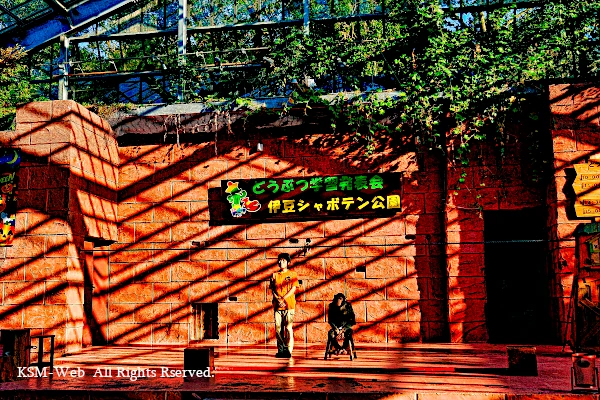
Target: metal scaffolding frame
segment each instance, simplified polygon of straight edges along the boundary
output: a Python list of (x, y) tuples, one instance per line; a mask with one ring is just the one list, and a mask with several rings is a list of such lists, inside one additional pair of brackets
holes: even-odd
[[(110, 102), (161, 103), (186, 101), (185, 73), (195, 75), (197, 86), (221, 84), (223, 74), (238, 74), (240, 78), (272, 67), (272, 60), (269, 56), (270, 47), (263, 44), (263, 32), (290, 29), (301, 29), (306, 35), (311, 28), (339, 23), (366, 23), (379, 21), (385, 30), (386, 11), (385, 0), (82, 0), (12, 0), (13, 6), (0, 6), (0, 45), (5, 47), (19, 44), (34, 52), (49, 49), (49, 63), (38, 70), (36, 82), (50, 85), (49, 93), (60, 99), (73, 98), (87, 87), (102, 88), (116, 95)], [(458, 21), (462, 21), (465, 14), (487, 11), (513, 5), (516, 10), (542, 6), (545, 1), (504, 0), (441, 0), (442, 8)], [(236, 43), (230, 48), (214, 46), (217, 39)], [(135, 42), (141, 54), (131, 55), (126, 51)], [(29, 4), (30, 14), (18, 13)], [(330, 90), (335, 91), (338, 85), (332, 82)], [(97, 85), (98, 80), (105, 84)]]

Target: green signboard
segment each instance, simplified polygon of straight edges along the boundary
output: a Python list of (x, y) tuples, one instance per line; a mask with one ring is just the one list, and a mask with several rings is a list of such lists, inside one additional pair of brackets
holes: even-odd
[(220, 194), (213, 199), (219, 203), (217, 207), (211, 207), (211, 222), (224, 224), (239, 224), (284, 221), (359, 218), (373, 218), (391, 215), (401, 210), (401, 173), (368, 173), (366, 174), (271, 178), (221, 181)]

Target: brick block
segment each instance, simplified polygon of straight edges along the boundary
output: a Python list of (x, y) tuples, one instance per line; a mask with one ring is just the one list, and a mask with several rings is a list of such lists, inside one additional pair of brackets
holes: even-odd
[(409, 176), (404, 176), (402, 182), (404, 193), (408, 194), (417, 193), (424, 193), (426, 194), (434, 192), (441, 192), (442, 187), (441, 175), (436, 172), (429, 172), (427, 173), (414, 173)]
[(110, 302), (108, 306), (108, 318), (111, 324), (114, 323), (132, 323), (135, 321), (134, 314), (135, 310), (139, 307), (143, 307), (143, 305), (140, 305), (128, 303), (114, 303)]
[(153, 222), (169, 222), (175, 224), (179, 222), (185, 221), (189, 220), (190, 211), (190, 207), (188, 202), (171, 202), (169, 201), (154, 207), (154, 211)]
[(247, 303), (248, 309), (248, 314), (247, 321), (254, 323), (273, 323), (274, 319), (274, 311), (273, 306), (271, 302), (260, 302), (254, 303), (250, 302), (252, 303)]
[[(134, 310), (134, 318), (136, 323), (171, 323), (171, 304), (136, 304)], [(126, 322), (124, 321), (118, 321), (121, 322)]]
[(150, 303), (152, 300), (152, 283), (138, 283), (136, 284), (129, 284), (120, 288), (115, 288), (110, 295), (110, 301), (116, 303)]
[(485, 309), (486, 299), (468, 299), (467, 301), (458, 299), (450, 299), (448, 302), (448, 306), (449, 320), (452, 322), (480, 322), (485, 321)]
[(458, 254), (479, 254), (484, 253), (484, 244), (480, 243), (466, 242), (468, 243), (456, 244), (447, 244), (446, 249), (447, 254), (451, 255)]
[(63, 305), (28, 305), (24, 307), (24, 322), (23, 326), (26, 328), (53, 328), (59, 326), (64, 325), (67, 320), (67, 306)]
[[(418, 303), (411, 305), (409, 309), (409, 321), (418, 320), (413, 316), (412, 316), (410, 311), (414, 306), (418, 305), (420, 312), (422, 321), (435, 322), (444, 322), (446, 319), (447, 310), (446, 312), (447, 303), (445, 300), (429, 299), (425, 299), (423, 300), (419, 300)], [(410, 306), (411, 301), (409, 301)]]
[(134, 281), (139, 283), (160, 282), (171, 282), (171, 273), (169, 266), (161, 265), (160, 263), (152, 262), (144, 262), (142, 263), (136, 263), (134, 267), (135, 271)]
[(208, 190), (209, 186), (205, 183), (195, 182), (172, 181), (172, 200), (176, 202), (190, 202), (199, 200), (204, 201), (208, 200)]
[[(141, 279), (136, 276), (136, 268), (138, 263), (129, 263), (115, 262), (111, 260), (110, 267), (110, 285), (129, 284), (136, 280)], [(145, 266), (145, 263), (141, 263), (140, 269), (150, 268), (150, 266)]]
[(237, 297), (237, 301), (246, 302), (264, 302), (271, 298), (271, 291), (267, 289), (268, 285), (266, 281), (249, 281), (245, 280), (239, 282), (231, 283), (228, 287), (228, 296), (233, 296)]
[(371, 323), (382, 322), (407, 321), (408, 319), (407, 314), (408, 304), (406, 300), (382, 300), (378, 301), (366, 301), (366, 321)]
[(79, 305), (83, 304), (84, 297), (83, 288), (82, 286), (76, 286), (67, 282), (47, 281), (46, 284), (46, 290), (44, 298), (45, 304), (54, 304), (56, 305), (60, 304)]
[(166, 202), (172, 198), (172, 190), (171, 185), (173, 184), (169, 181), (165, 181), (167, 182), (158, 183), (143, 189), (138, 193), (135, 197), (136, 202), (143, 203), (151, 203)]
[(357, 268), (365, 266), (365, 259), (362, 257), (358, 258), (324, 258), (325, 276), (326, 279), (358, 278), (365, 278), (365, 272), (356, 272)]
[(377, 218), (366, 220), (364, 222), (364, 228), (365, 236), (380, 236), (384, 237), (391, 236), (406, 235), (404, 219), (397, 215), (397, 216), (390, 218)]
[[(278, 267), (275, 259), (265, 260), (253, 260), (251, 259), (246, 262), (246, 280), (269, 280), (273, 273), (278, 271)], [(294, 266), (291, 268), (295, 270)]]
[(324, 229), (325, 224), (322, 222), (318, 222), (310, 221), (308, 222), (287, 222), (285, 230), (286, 230), (286, 238), (309, 238), (313, 239), (318, 238), (325, 238)]
[(189, 285), (186, 283), (180, 283), (177, 282), (173, 283), (153, 283), (153, 297), (152, 301), (155, 303), (188, 303), (189, 297)]
[(242, 225), (235, 225), (229, 226), (223, 225), (225, 226), (209, 226), (208, 237), (210, 241), (216, 243), (222, 241), (246, 241), (246, 227)]
[(246, 162), (240, 166), (241, 179), (249, 179), (264, 178), (266, 177), (265, 168), (265, 160), (261, 158), (251, 158), (255, 156), (250, 155)]
[(172, 232), (172, 238), (173, 242), (190, 242), (195, 241), (202, 242), (207, 240), (209, 227), (207, 221), (203, 221), (201, 222), (183, 222), (173, 223), (171, 230)]
[(386, 279), (385, 285), (386, 297), (388, 300), (401, 299), (420, 299), (421, 296), (420, 293), (416, 278), (407, 278), (401, 279), (396, 278), (392, 279)]
[(227, 251), (225, 243), (221, 242), (221, 243), (210, 244), (207, 248), (191, 248), (190, 259), (192, 261), (200, 261), (219, 260), (223, 260), (227, 259)]
[(131, 185), (131, 184), (140, 182), (146, 180), (150, 180), (154, 172), (154, 165), (141, 163), (129, 164), (128, 163), (123, 165), (119, 167), (119, 180), (120, 188), (124, 188)]
[(243, 323), (247, 321), (248, 313), (248, 308), (247, 303), (239, 302), (221, 302), (218, 306), (218, 317), (220, 323), (234, 324)]
[(483, 253), (467, 254), (454, 253), (448, 256), (448, 276), (484, 276), (484, 272), (485, 262)]
[(444, 203), (444, 197), (442, 193), (438, 193), (440, 194), (435, 194), (425, 195), (425, 205), (424, 212), (428, 214), (435, 214), (439, 213), (443, 211)]
[(571, 129), (560, 129), (558, 130), (553, 130), (552, 133), (553, 151), (558, 152), (573, 151), (577, 149), (577, 143), (575, 133), (575, 131)]
[(261, 343), (265, 341), (265, 323), (237, 323), (235, 324), (228, 324), (227, 331), (228, 343)]
[(451, 340), (452, 343), (484, 342), (488, 341), (488, 336), (487, 329), (484, 322), (469, 323), (467, 322), (461, 322), (457, 323), (451, 323), (449, 324)]
[(2, 319), (2, 329), (21, 329), (23, 324), (23, 317), (24, 311), (22, 305), (0, 305), (0, 316)]
[(297, 258), (291, 268), (297, 273), (299, 279), (323, 279), (326, 277), (325, 272), (325, 259), (321, 258), (314, 258), (310, 257), (304, 258)]
[(448, 277), (448, 298), (451, 299), (486, 299), (486, 289), (484, 277), (465, 277), (460, 276), (456, 277)]
[(163, 345), (172, 344), (187, 344), (189, 341), (189, 324), (183, 323), (171, 323), (167, 324), (153, 324), (152, 335), (152, 343), (158, 345), (165, 344)]
[(327, 343), (328, 333), (331, 328), (328, 323), (318, 322), (310, 322), (306, 324), (306, 337), (308, 343)]
[(227, 241), (227, 260), (244, 260), (253, 258), (254, 259), (265, 259), (265, 242), (262, 240), (256, 240), (252, 241)]
[(46, 257), (78, 257), (77, 250), (71, 241), (72, 239), (67, 235), (48, 235), (46, 239)]
[(366, 278), (386, 278), (403, 277), (407, 276), (407, 257), (383, 257), (381, 258), (366, 258)]
[(353, 238), (347, 238), (344, 240), (345, 256), (349, 258), (354, 257), (382, 257), (385, 253), (385, 237), (355, 237)]
[(138, 244), (130, 243), (120, 243), (117, 245), (113, 245), (113, 252), (110, 256), (111, 263), (123, 263), (146, 262), (151, 261), (153, 256), (151, 244), (142, 242)]
[(193, 282), (190, 286), (190, 302), (221, 302), (226, 300), (228, 296), (227, 282), (223, 281), (214, 282), (212, 281)]
[(16, 116), (16, 122), (19, 124), (23, 123), (40, 122), (48, 122), (52, 120), (53, 110), (52, 111), (53, 103), (54, 102), (48, 101), (42, 102), (31, 102), (17, 107)]
[(349, 219), (347, 220), (340, 220), (324, 221), (324, 227), (325, 237), (339, 237), (343, 236), (358, 237), (362, 237), (364, 233), (363, 226), (363, 220), (359, 219)]
[(138, 242), (142, 241), (151, 242), (171, 242), (171, 224), (167, 223), (149, 223), (135, 222), (135, 241)]
[(34, 280), (26, 275), (26, 265), (27, 267), (31, 264), (35, 265), (37, 260), (31, 260), (27, 258), (20, 258), (4, 259), (0, 258), (0, 281), (13, 281)]
[(536, 190), (535, 188), (519, 187), (512, 187), (500, 190), (500, 203), (499, 205), (500, 209), (521, 209), (525, 207), (530, 207), (537, 206), (541, 204), (545, 204), (545, 193), (541, 190)]
[(246, 275), (246, 261), (209, 261), (208, 270), (208, 278), (212, 281), (233, 281), (237, 280), (244, 279)]
[(4, 282), (4, 296), (3, 305), (21, 305), (42, 304), (44, 299), (45, 283), (43, 282)]
[(191, 261), (189, 262), (181, 261), (177, 262), (171, 263), (171, 279), (173, 282), (188, 281), (199, 281), (206, 278), (208, 275), (208, 261)]
[(443, 276), (446, 266), (442, 257), (432, 256), (421, 256), (417, 257), (406, 257), (406, 277), (434, 277), (438, 278)]
[[(341, 258), (345, 257), (344, 238), (341, 237), (337, 238), (332, 237), (330, 238), (320, 238), (312, 239), (310, 244), (311, 248), (307, 256), (315, 258), (317, 257), (330, 258)], [(282, 252), (281, 248), (271, 250), (268, 245), (266, 254), (267, 258), (277, 258), (278, 253)], [(298, 246), (302, 245), (304, 241), (300, 241)]]
[(428, 252), (428, 244), (425, 235), (416, 235), (416, 239), (408, 239), (404, 236), (388, 236), (385, 243), (386, 249), (386, 256), (393, 257), (405, 257), (426, 256)]
[(190, 221), (207, 221), (210, 219), (209, 212), (208, 201), (190, 201)]
[(296, 306), (294, 321), (306, 323), (307, 322), (321, 322), (325, 321), (325, 302), (321, 301), (309, 301), (305, 302), (298, 302)]
[(227, 163), (225, 160), (212, 160), (209, 162), (203, 162), (193, 165), (191, 169), (191, 181), (201, 182), (205, 183), (211, 180), (222, 180), (226, 179)]
[(386, 343), (386, 324), (380, 323), (375, 324), (365, 323), (360, 323), (353, 326), (354, 334), (354, 339), (356, 343)]
[(402, 213), (406, 215), (421, 214), (425, 212), (425, 207), (426, 197), (435, 197), (430, 194), (414, 193), (415, 194), (407, 194), (401, 197)]
[(386, 283), (384, 279), (347, 279), (346, 281), (347, 297), (348, 301), (365, 300), (385, 300)]
[(336, 293), (344, 293), (344, 285), (343, 281), (339, 280), (307, 280), (303, 282), (306, 288), (305, 291), (305, 297), (306, 301), (317, 300), (331, 300)]
[(394, 343), (420, 342), (422, 338), (421, 333), (422, 330), (420, 322), (396, 322), (394, 323), (387, 323), (387, 343)]
[(246, 231), (246, 237), (248, 240), (263, 239), (281, 239), (285, 238), (285, 223), (271, 223), (269, 224), (263, 224), (251, 225), (247, 226)]

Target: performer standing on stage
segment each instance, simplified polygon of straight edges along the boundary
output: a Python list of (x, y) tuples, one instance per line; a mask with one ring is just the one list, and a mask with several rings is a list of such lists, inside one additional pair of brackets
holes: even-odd
[[(280, 270), (272, 275), (270, 285), (273, 295), (274, 314), (278, 351), (275, 356), (279, 358), (290, 358), (293, 351), (294, 344), (293, 329), (293, 322), (295, 310), (295, 295), (296, 289), (299, 285), (297, 273), (288, 269), (291, 259), (289, 253), (282, 253), (278, 255), (278, 265)], [(286, 333), (288, 337), (287, 344), (285, 339)]]

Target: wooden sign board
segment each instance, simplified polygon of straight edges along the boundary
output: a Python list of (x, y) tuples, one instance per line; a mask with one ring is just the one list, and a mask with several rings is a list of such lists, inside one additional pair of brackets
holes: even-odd
[(580, 217), (590, 217), (588, 218), (600, 217), (600, 205), (594, 206), (587, 206), (580, 204), (579, 205), (576, 201), (575, 207), (575, 211), (577, 216)]
[(576, 195), (575, 210), (577, 216), (591, 218), (600, 217), (600, 163), (586, 163), (584, 164), (578, 164), (574, 165), (577, 176), (572, 186)]

